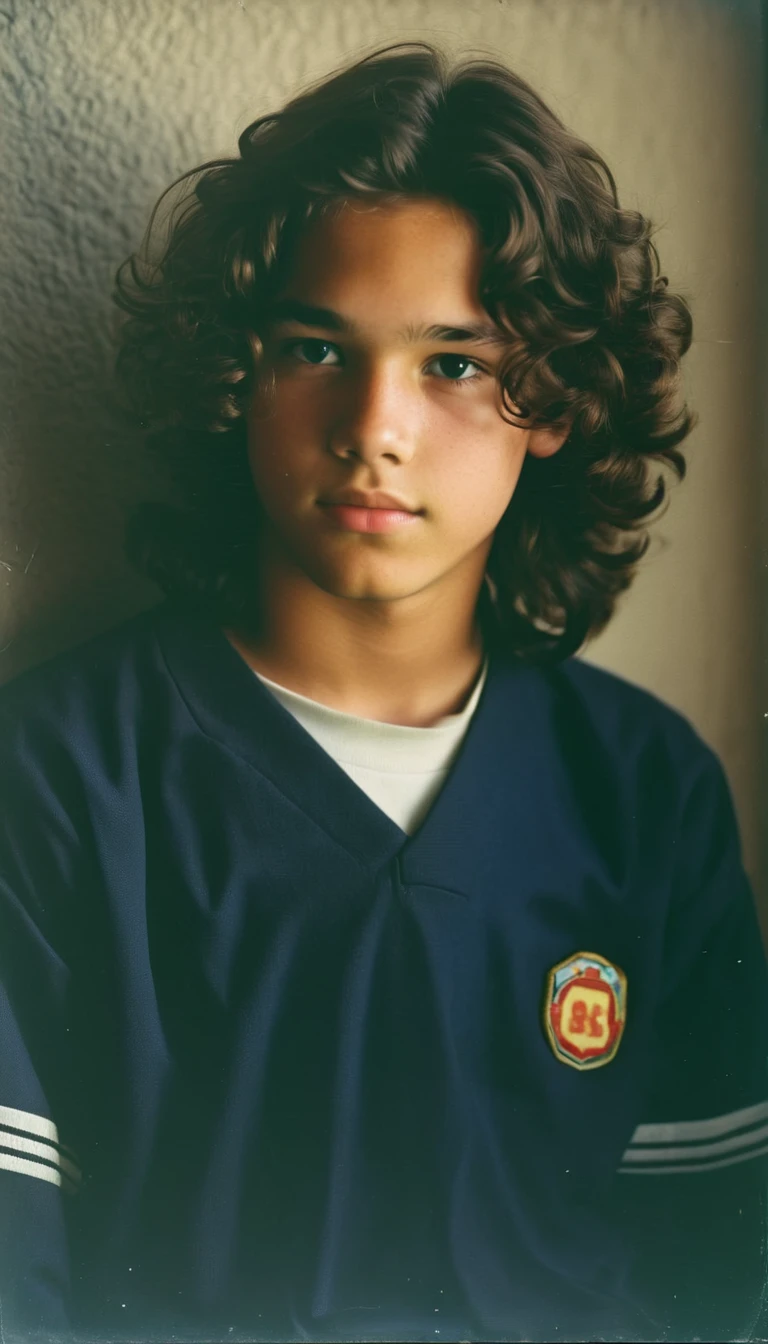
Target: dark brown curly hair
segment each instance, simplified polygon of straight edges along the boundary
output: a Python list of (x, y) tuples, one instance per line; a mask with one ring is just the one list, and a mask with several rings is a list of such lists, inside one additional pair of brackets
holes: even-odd
[[(178, 506), (142, 504), (129, 523), (126, 549), (132, 561), (167, 593), (205, 607), (225, 625), (253, 618), (255, 545), (261, 513), (248, 465), (245, 414), (258, 369), (269, 306), (289, 271), (293, 249), (310, 220), (350, 198), (440, 198), (464, 210), (478, 226), (483, 256), (479, 299), (508, 342), (499, 372), (503, 408), (512, 423), (571, 425), (564, 447), (547, 459), (526, 458), (517, 488), (494, 536), (478, 610), (488, 637), (519, 657), (545, 659), (565, 658), (605, 626), (649, 543), (645, 523), (665, 498), (664, 466), (682, 478), (686, 467), (679, 448), (694, 419), (679, 398), (679, 364), (691, 341), (691, 314), (683, 298), (669, 292), (645, 216), (620, 208), (613, 176), (599, 155), (567, 130), (528, 85), (499, 62), (468, 58), (451, 69), (443, 55), (426, 43), (399, 43), (376, 51), (292, 99), (282, 111), (256, 120), (239, 137), (239, 157), (209, 162), (184, 175), (157, 201), (142, 248), (118, 269), (115, 300), (125, 312), (117, 368), (152, 447), (164, 456), (183, 495)], [(158, 208), (179, 182), (191, 187), (173, 210), (161, 255), (151, 256)]]

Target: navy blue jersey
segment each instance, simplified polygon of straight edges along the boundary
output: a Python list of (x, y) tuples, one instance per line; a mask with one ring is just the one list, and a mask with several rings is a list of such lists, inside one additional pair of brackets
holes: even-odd
[(6, 1341), (55, 1338), (57, 1330), (92, 1339), (604, 1339), (733, 1338), (751, 1324), (762, 1285), (763, 1171), (768, 1142), (768, 1002), (766, 967), (727, 784), (717, 759), (684, 719), (647, 692), (574, 658), (543, 671), (496, 654), (461, 752), (423, 825), (410, 837), (384, 814), (258, 680), (216, 626), (168, 603), (17, 679), (0, 693), (0, 969), (0, 1297)]

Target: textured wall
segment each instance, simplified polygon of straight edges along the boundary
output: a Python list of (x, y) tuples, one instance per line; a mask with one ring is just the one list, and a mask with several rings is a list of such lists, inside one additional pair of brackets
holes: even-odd
[(405, 38), (435, 39), (449, 50), (498, 54), (535, 84), (565, 120), (603, 152), (614, 168), (625, 203), (640, 207), (662, 226), (658, 241), (665, 270), (692, 301), (698, 330), (685, 381), (702, 421), (690, 443), (690, 474), (657, 529), (654, 547), (611, 628), (587, 656), (647, 686), (683, 710), (722, 756), (736, 794), (750, 870), (759, 883), (759, 754), (764, 688), (759, 685), (758, 410), (755, 261), (760, 65), (758, 0), (286, 0), (0, 0), (2, 118), (0, 410), (0, 679), (153, 602), (158, 594), (131, 574), (121, 556), (120, 535), (127, 507), (154, 487), (134, 440), (110, 408), (110, 286), (116, 264), (138, 243), (154, 198), (171, 179), (203, 159), (234, 152), (238, 132), (254, 116), (276, 107), (298, 86), (377, 43)]

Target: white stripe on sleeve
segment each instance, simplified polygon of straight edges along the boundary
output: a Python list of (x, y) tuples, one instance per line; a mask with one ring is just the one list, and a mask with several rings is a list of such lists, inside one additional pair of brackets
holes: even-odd
[(57, 1126), (47, 1117), (5, 1106), (0, 1106), (0, 1168), (39, 1178), (74, 1192), (81, 1182), (81, 1171), (78, 1161), (70, 1149), (60, 1143)]
[(744, 1161), (762, 1155), (767, 1151), (768, 1127), (768, 1101), (707, 1119), (639, 1125), (635, 1130), (630, 1143), (623, 1155), (619, 1169), (622, 1174), (656, 1174), (704, 1171)]

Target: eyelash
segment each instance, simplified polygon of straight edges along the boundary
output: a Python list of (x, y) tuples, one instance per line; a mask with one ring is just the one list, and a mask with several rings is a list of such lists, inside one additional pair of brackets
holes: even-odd
[[(465, 355), (451, 352), (445, 352), (434, 357), (428, 362), (433, 363), (438, 359), (455, 358), (465, 361), (476, 368), (477, 372), (467, 377), (453, 379), (449, 378), (439, 378), (437, 380), (460, 388), (473, 383), (487, 374), (486, 370), (474, 360)], [(309, 345), (319, 345), (338, 350), (334, 343), (317, 338), (294, 338), (284, 342), (281, 346), (281, 353), (287, 355), (294, 354), (299, 347)], [(324, 366), (320, 364), (313, 365), (310, 361), (298, 360), (309, 367), (340, 367), (336, 365)]]

